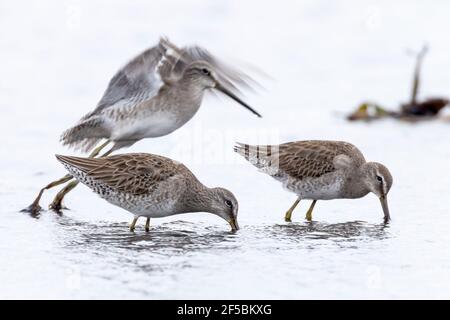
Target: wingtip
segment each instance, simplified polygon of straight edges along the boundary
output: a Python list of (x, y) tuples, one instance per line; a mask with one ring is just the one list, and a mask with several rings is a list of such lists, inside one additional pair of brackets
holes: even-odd
[(165, 35), (161, 35), (159, 39), (159, 42), (164, 44), (168, 42), (169, 42), (169, 40), (167, 36)]
[(233, 147), (234, 152), (240, 153), (238, 152), (241, 150), (246, 146), (244, 145), (246, 144), (242, 143), (236, 141), (234, 146)]

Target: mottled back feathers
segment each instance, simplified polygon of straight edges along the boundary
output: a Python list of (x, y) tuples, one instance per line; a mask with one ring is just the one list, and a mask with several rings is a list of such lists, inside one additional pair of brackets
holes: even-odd
[(57, 155), (58, 160), (62, 162), (71, 173), (77, 174), (71, 167), (78, 169), (85, 175), (117, 191), (133, 195), (139, 195), (151, 192), (158, 187), (158, 184), (176, 175), (183, 174), (188, 170), (185, 166), (170, 159), (161, 156), (148, 154), (133, 154), (131, 153), (106, 157), (94, 158), (86, 158)]
[(317, 178), (353, 163), (357, 165), (362, 165), (365, 161), (364, 156), (356, 147), (349, 143), (337, 141), (300, 141), (287, 143), (279, 145), (264, 146), (255, 146), (238, 143), (235, 147), (234, 151), (243, 156), (250, 162), (257, 167), (274, 176), (277, 176), (285, 174), (293, 178), (301, 180), (305, 178)]

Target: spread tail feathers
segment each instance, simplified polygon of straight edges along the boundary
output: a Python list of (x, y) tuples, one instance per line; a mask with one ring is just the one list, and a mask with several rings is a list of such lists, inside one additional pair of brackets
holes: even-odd
[(252, 145), (236, 142), (236, 145), (234, 147), (234, 151), (244, 157), (245, 159), (258, 168), (267, 168), (269, 167), (278, 168), (278, 146), (274, 145)]
[(65, 131), (61, 136), (61, 141), (63, 145), (68, 146), (76, 150), (79, 150), (83, 152), (87, 152), (91, 151), (100, 140), (107, 137), (107, 133), (103, 125), (103, 121), (98, 118), (92, 118), (81, 122), (73, 127)]

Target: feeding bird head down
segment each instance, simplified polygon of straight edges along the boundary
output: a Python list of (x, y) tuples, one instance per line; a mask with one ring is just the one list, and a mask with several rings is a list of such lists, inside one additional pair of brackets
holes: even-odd
[(387, 200), (387, 196), (393, 183), (393, 179), (388, 169), (383, 165), (379, 163), (375, 162), (369, 162), (365, 164), (364, 176), (365, 174), (365, 183), (367, 188), (379, 198), (381, 203), (384, 214), (384, 218), (385, 222), (389, 222), (390, 217)]
[(238, 202), (234, 195), (228, 190), (223, 188), (215, 188), (211, 190), (213, 190), (214, 196), (211, 200), (211, 212), (217, 215), (227, 221), (231, 225), (232, 231), (236, 231), (240, 228), (237, 221), (238, 207)]
[(251, 112), (259, 117), (263, 117), (259, 113), (250, 106), (229, 89), (227, 84), (220, 80), (220, 77), (214, 69), (212, 65), (205, 61), (195, 61), (190, 64), (186, 69), (184, 73), (184, 77), (200, 85), (204, 89), (215, 89), (221, 92), (240, 104)]

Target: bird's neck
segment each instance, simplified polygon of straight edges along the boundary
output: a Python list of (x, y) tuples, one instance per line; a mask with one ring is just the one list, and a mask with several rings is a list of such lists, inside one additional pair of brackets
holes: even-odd
[(175, 84), (171, 86), (170, 90), (172, 91), (170, 95), (174, 100), (172, 104), (183, 108), (183, 114), (187, 117), (186, 121), (188, 120), (197, 112), (201, 105), (205, 90), (204, 87), (195, 82), (184, 80), (182, 79)]
[(183, 212), (210, 212), (211, 208), (210, 204), (213, 196), (213, 189), (206, 187), (196, 179), (195, 180), (191, 180), (190, 185), (187, 186), (187, 190), (183, 196), (183, 201), (178, 202), (183, 204), (183, 208), (179, 208)]
[(184, 96), (189, 96), (192, 98), (202, 99), (205, 89), (206, 89), (204, 85), (197, 79), (189, 77), (188, 77), (184, 75), (183, 76), (174, 86), (174, 90), (175, 89), (183, 93)]
[(363, 197), (369, 193), (370, 191), (365, 182), (365, 177), (367, 173), (363, 165), (357, 169), (352, 172), (346, 182), (345, 193), (347, 198), (359, 198)]
[(166, 83), (160, 89), (157, 97), (146, 104), (143, 104), (143, 109), (147, 109), (152, 112), (155, 110), (160, 110), (171, 113), (175, 116), (177, 129), (189, 121), (196, 113), (200, 107), (203, 96), (203, 90), (200, 90), (198, 86), (193, 85), (189, 86), (184, 85), (179, 81), (171, 84)]

